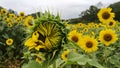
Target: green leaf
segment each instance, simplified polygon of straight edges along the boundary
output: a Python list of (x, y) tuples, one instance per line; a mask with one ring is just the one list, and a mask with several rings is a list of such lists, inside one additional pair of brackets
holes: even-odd
[(37, 62), (33, 60), (29, 61), (28, 64), (26, 63), (23, 64), (21, 68), (43, 68), (40, 66), (42, 65)]
[(80, 65), (84, 65), (88, 62), (86, 61), (89, 61), (89, 58), (87, 56), (83, 55), (73, 52), (69, 54), (68, 57), (68, 62), (76, 63)]
[(105, 56), (109, 56), (111, 54), (111, 50), (107, 48), (105, 48), (104, 53)]
[(92, 59), (88, 61), (89, 64), (96, 67), (101, 68), (105, 68), (101, 65), (94, 59), (92, 61)]
[(114, 64), (116, 67), (120, 68), (120, 61), (118, 60), (120, 60), (118, 55), (113, 55), (115, 56), (110, 57), (110, 63)]
[(59, 58), (59, 59), (56, 60), (56, 66), (57, 68), (61, 66), (64, 62), (65, 63), (64, 61)]
[(80, 49), (80, 48), (75, 42), (71, 41), (69, 41), (67, 45), (66, 44), (67, 48), (73, 48), (81, 50)]
[(77, 63), (80, 65), (85, 65), (89, 60), (89, 58), (87, 58), (84, 56), (83, 55), (80, 59), (79, 58)]

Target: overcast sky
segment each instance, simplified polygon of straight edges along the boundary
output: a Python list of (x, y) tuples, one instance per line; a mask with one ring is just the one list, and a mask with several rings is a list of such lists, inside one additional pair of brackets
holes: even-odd
[(29, 14), (40, 11), (43, 11), (48, 9), (55, 14), (57, 13), (55, 12), (59, 12), (60, 13), (62, 18), (65, 19), (79, 17), (77, 16), (81, 13), (80, 12), (85, 10), (89, 8), (90, 5), (95, 5), (99, 2), (103, 2), (101, 3), (105, 5), (103, 6), (108, 6), (110, 4), (120, 1), (120, 0), (0, 0), (0, 6), (2, 6), (7, 9), (12, 9), (18, 12), (23, 11), (27, 14)]

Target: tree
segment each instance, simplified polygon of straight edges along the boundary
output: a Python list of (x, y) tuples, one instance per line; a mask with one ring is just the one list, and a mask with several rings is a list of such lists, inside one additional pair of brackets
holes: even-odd
[(92, 5), (93, 6), (89, 6), (91, 7), (85, 11), (81, 12), (81, 14), (79, 15), (82, 21), (84, 22), (88, 21), (86, 22), (98, 22), (99, 21), (97, 15), (97, 14), (99, 10), (97, 7)]
[(113, 19), (120, 21), (120, 2), (116, 2), (118, 3), (115, 3), (108, 6), (111, 7), (113, 12), (115, 13), (115, 18)]

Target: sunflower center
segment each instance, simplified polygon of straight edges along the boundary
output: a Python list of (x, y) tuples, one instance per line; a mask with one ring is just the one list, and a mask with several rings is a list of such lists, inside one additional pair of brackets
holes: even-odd
[(13, 25), (9, 24), (7, 25), (10, 27)]
[(35, 36), (38, 34), (34, 33)]
[(67, 58), (67, 56), (69, 55), (65, 54), (65, 58)]
[(3, 11), (3, 13), (6, 13), (6, 11)]
[(108, 19), (110, 16), (111, 15), (107, 12), (104, 12), (102, 15), (103, 20), (104, 19)]
[(93, 44), (91, 41), (88, 41), (86, 44), (87, 47), (90, 48), (94, 45)]
[(24, 14), (22, 13), (19, 15), (24, 16)]
[(113, 24), (113, 22), (110, 22), (109, 25), (112, 26)]
[(72, 39), (73, 40), (71, 41), (78, 42), (78, 37), (77, 36), (73, 36)]
[(12, 17), (13, 18), (14, 18), (13, 14)]
[(113, 37), (109, 34), (105, 34), (104, 37), (105, 42), (106, 41), (110, 41), (112, 38)]
[(31, 27), (33, 25), (32, 22), (33, 21), (28, 21), (28, 23)]
[(9, 43), (11, 43), (10, 39), (8, 42)]
[(78, 24), (81, 26), (82, 26), (82, 24)]

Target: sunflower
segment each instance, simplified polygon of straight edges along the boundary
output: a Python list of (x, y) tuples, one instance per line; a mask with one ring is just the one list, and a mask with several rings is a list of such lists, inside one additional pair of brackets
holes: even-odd
[(78, 43), (82, 35), (83, 34), (79, 33), (75, 30), (71, 31), (68, 35), (68, 39), (77, 43)]
[(7, 21), (7, 17), (5, 17), (1, 20), (6, 21)]
[(6, 44), (10, 46), (11, 45), (13, 44), (13, 39), (10, 38), (6, 40)]
[(118, 39), (117, 35), (114, 30), (110, 29), (108, 29), (100, 31), (99, 40), (104, 44), (107, 46), (110, 46), (108, 45), (112, 44), (116, 42), (117, 39), (118, 41)]
[(87, 25), (88, 28), (92, 28), (94, 26), (94, 22), (89, 22)]
[(29, 28), (33, 26), (33, 17), (31, 16), (29, 16), (25, 18), (24, 24)]
[(111, 21), (109, 20), (112, 20), (115, 16), (115, 14), (111, 12), (113, 10), (110, 8), (103, 8), (97, 13), (99, 14), (97, 14), (100, 21), (105, 24), (109, 22)]
[(79, 46), (84, 50), (86, 50), (84, 51), (88, 53), (96, 51), (98, 48), (98, 44), (97, 40), (92, 37), (86, 36), (84, 36), (79, 43)]
[[(67, 39), (66, 35), (67, 37), (66, 33), (67, 34), (66, 30), (67, 32), (65, 25), (65, 23), (61, 20), (60, 19), (59, 15), (57, 16), (53, 16), (55, 15), (50, 14), (50, 12), (45, 12), (45, 13), (40, 15), (40, 17), (36, 17), (38, 18), (33, 20), (34, 21), (34, 26), (32, 28), (28, 29), (30, 32), (29, 36), (27, 37), (30, 37), (26, 40), (24, 45), (29, 48), (28, 49), (28, 50), (30, 53), (31, 54), (41, 53), (44, 57), (46, 61), (52, 60), (49, 62), (53, 62), (56, 58), (54, 57), (58, 57), (59, 53), (62, 48), (63, 45), (67, 43)], [(41, 60), (41, 58), (39, 57), (36, 58), (34, 56), (33, 59), (35, 58), (36, 60), (36, 61), (40, 62)], [(30, 23), (30, 25), (33, 25), (33, 24)], [(29, 24), (28, 21), (27, 24)], [(47, 63), (49, 64), (48, 61)]]
[(3, 15), (7, 14), (7, 10), (5, 9), (1, 9), (1, 14)]
[(15, 14), (9, 14), (9, 18), (15, 18), (16, 17)]
[(89, 28), (85, 28), (84, 27), (83, 32), (88, 32)]
[(7, 23), (8, 27), (12, 27), (13, 26), (12, 22), (8, 22), (10, 23)]
[(44, 42), (46, 47), (48, 48), (46, 49), (50, 49), (59, 45), (61, 44), (59, 44), (61, 41), (63, 36), (59, 26), (58, 25), (54, 23), (45, 22), (42, 24), (43, 23), (39, 24), (39, 28), (38, 26), (37, 31), (38, 31), (40, 35), (39, 40), (43, 41)]
[(68, 57), (68, 55), (70, 51), (68, 50), (64, 51), (61, 55), (61, 58), (66, 61)]
[(98, 28), (100, 26), (98, 24), (94, 24), (94, 28)]
[(84, 26), (82, 23), (77, 23), (79, 24), (75, 24), (77, 25), (75, 26), (79, 28), (80, 26), (80, 28)]
[(16, 19), (16, 23), (18, 23), (22, 21), (22, 18), (21, 17), (17, 17)]
[(108, 24), (108, 27), (114, 27), (116, 25), (116, 21), (115, 20), (111, 20)]
[(6, 21), (8, 23), (13, 21), (9, 18), (7, 18)]
[(20, 11), (19, 16), (23, 18), (25, 15), (25, 13), (24, 12), (21, 12)]

